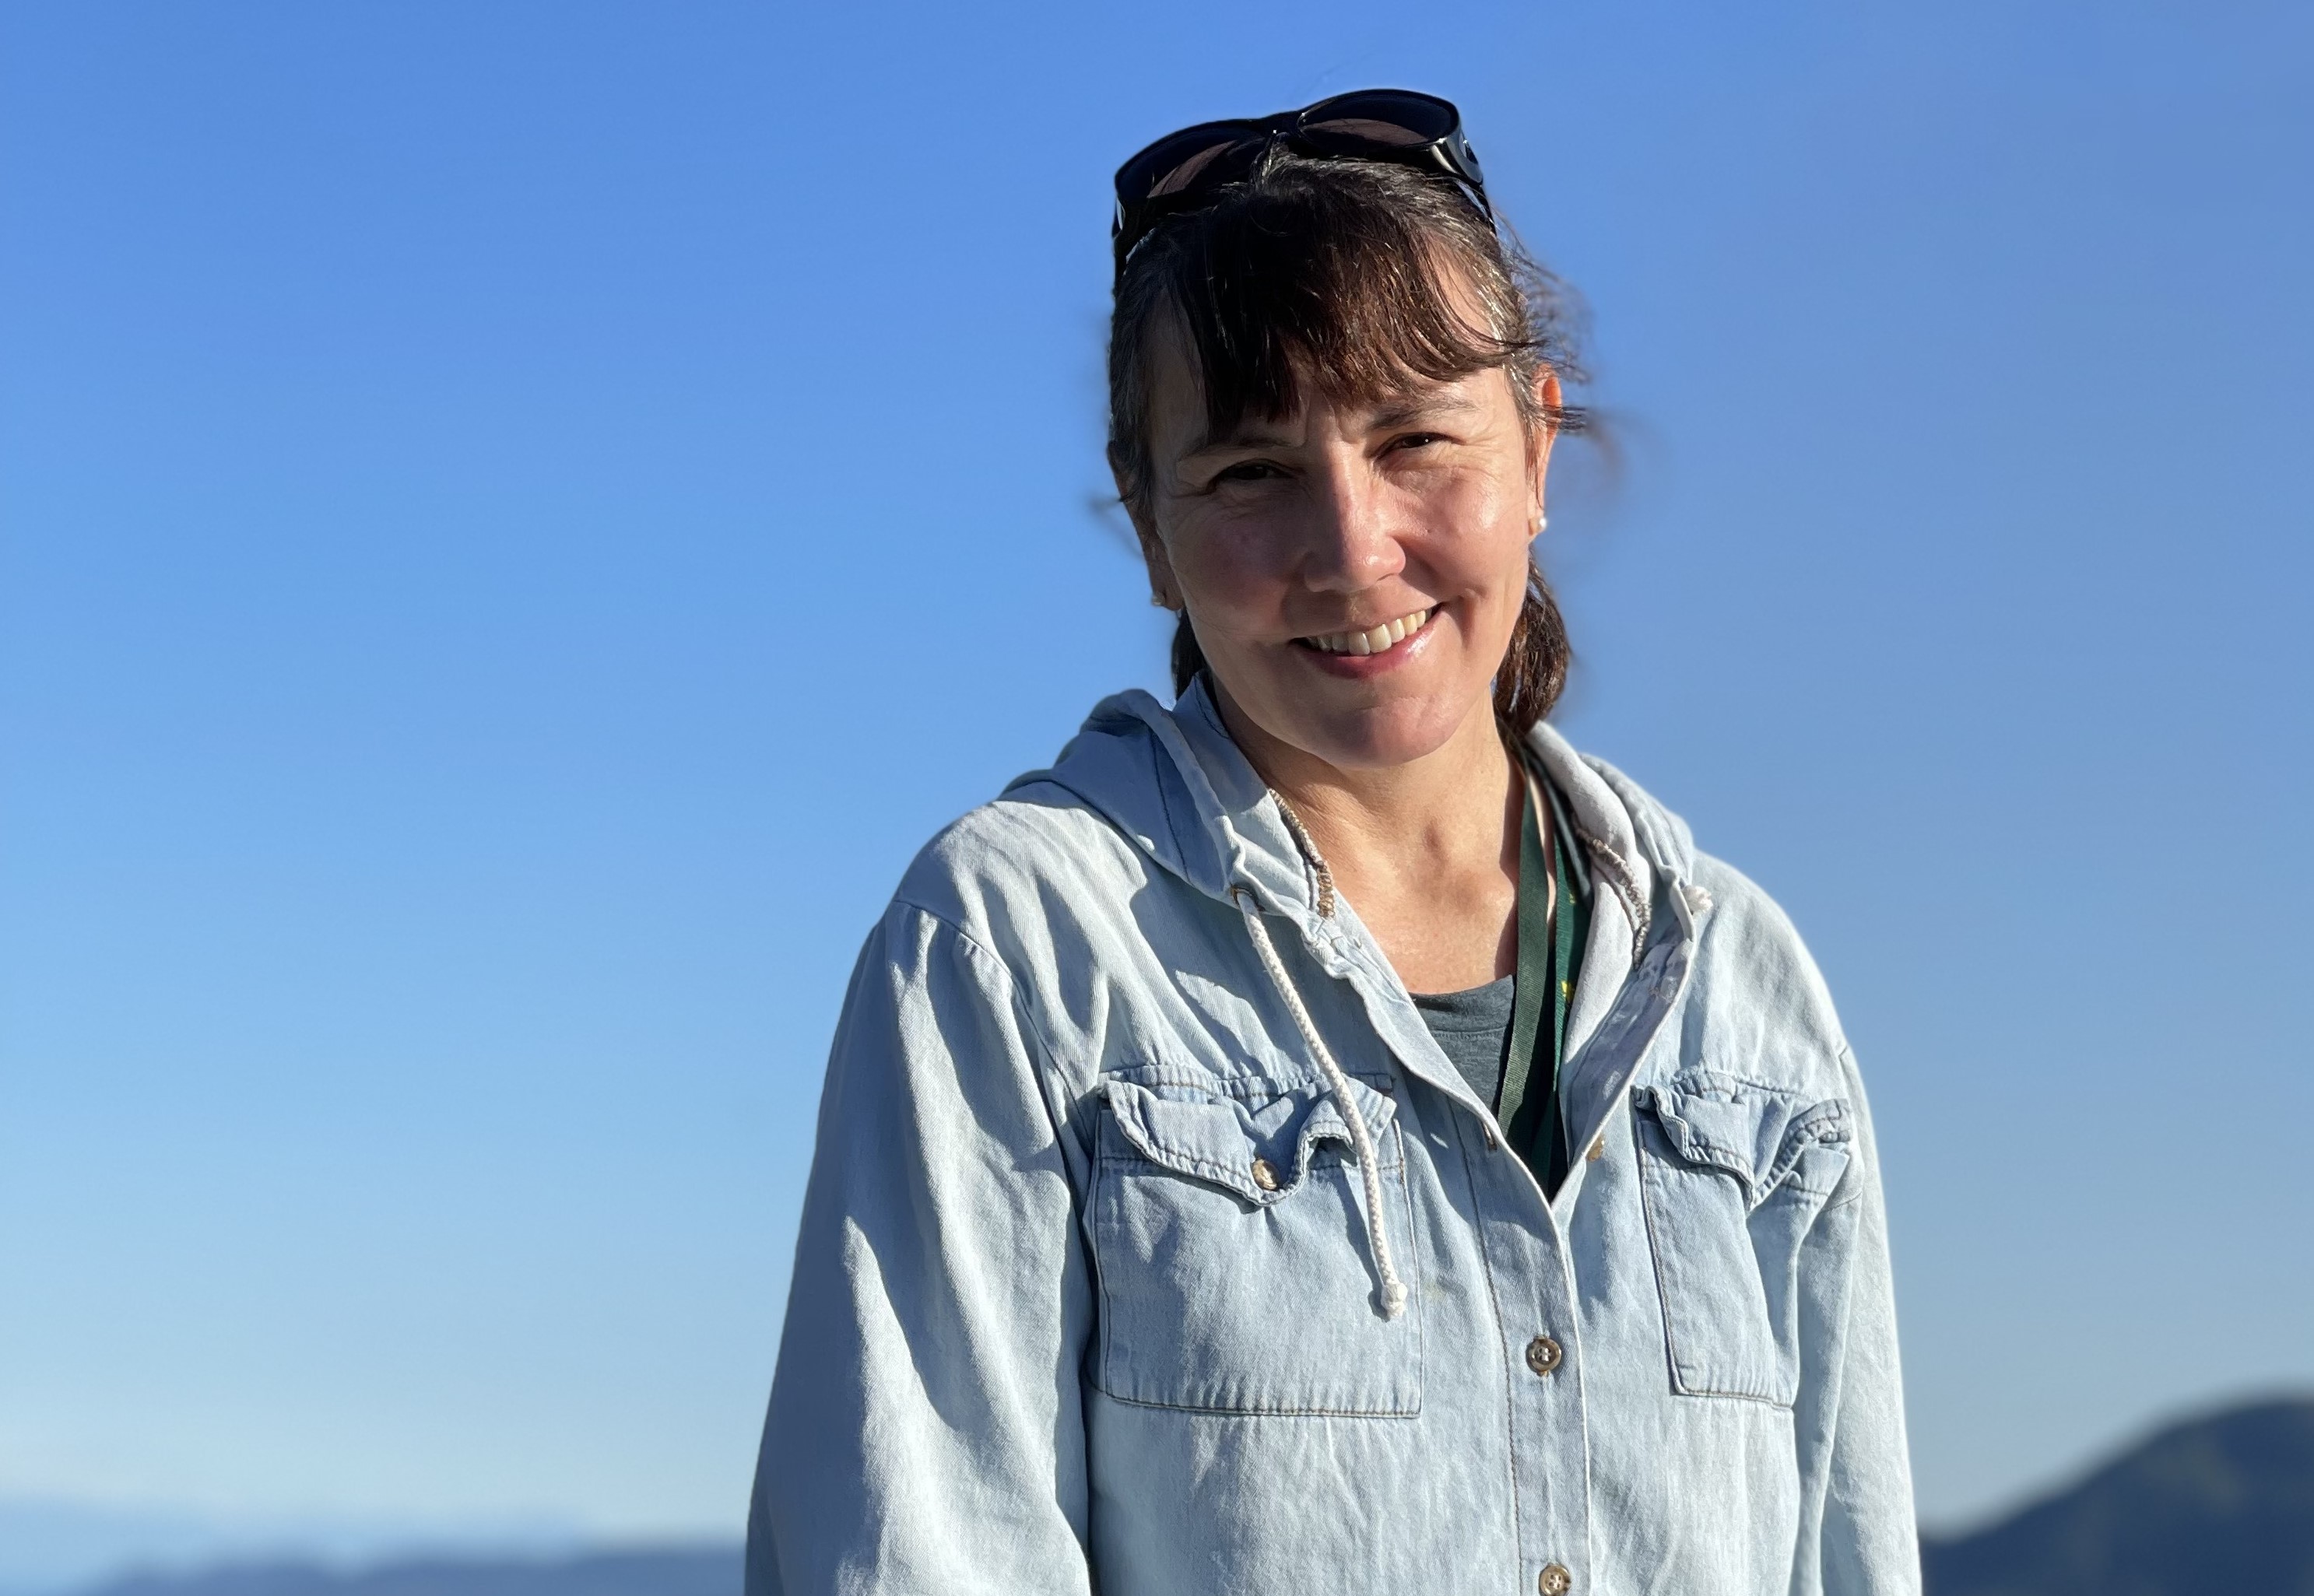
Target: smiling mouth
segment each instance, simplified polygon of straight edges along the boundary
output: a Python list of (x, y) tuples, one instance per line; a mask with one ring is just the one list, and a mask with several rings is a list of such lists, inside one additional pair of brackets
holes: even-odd
[(1366, 656), (1383, 652), (1422, 630), (1435, 613), (1435, 607), (1417, 611), (1369, 630), (1338, 632), (1294, 639), (1297, 643), (1322, 653)]

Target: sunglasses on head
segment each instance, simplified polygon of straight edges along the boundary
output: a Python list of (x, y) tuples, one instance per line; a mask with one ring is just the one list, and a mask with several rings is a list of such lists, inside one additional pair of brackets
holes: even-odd
[(1132, 251), (1165, 218), (1206, 206), (1222, 186), (1245, 179), (1273, 144), (1312, 158), (1367, 160), (1405, 165), (1453, 181), (1492, 224), (1477, 156), (1463, 134), (1458, 108), (1444, 99), (1406, 90), (1365, 90), (1333, 96), (1304, 108), (1256, 119), (1231, 119), (1198, 124), (1158, 139), (1128, 159), (1116, 172), (1117, 208), (1113, 234), (1117, 273), (1120, 280)]

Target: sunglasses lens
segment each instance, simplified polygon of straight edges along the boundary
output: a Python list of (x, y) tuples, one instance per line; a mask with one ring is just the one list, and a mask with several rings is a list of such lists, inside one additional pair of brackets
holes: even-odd
[(1431, 137), (1389, 122), (1361, 119), (1330, 118), (1323, 121), (1305, 124), (1301, 130), (1305, 136), (1330, 144), (1412, 147), (1432, 142)]
[(1430, 96), (1399, 91), (1364, 91), (1321, 102), (1303, 113), (1298, 129), (1304, 137), (1346, 149), (1361, 144), (1370, 147), (1406, 147), (1431, 143), (1447, 137), (1459, 126), (1459, 114), (1451, 103)]
[(1152, 198), (1181, 192), (1192, 187), (1216, 161), (1244, 141), (1231, 140), (1212, 145), (1199, 150), (1153, 179), (1148, 193)]
[(1129, 205), (1179, 193), (1194, 186), (1221, 157), (1249, 141), (1250, 130), (1244, 123), (1222, 123), (1192, 128), (1165, 137), (1132, 157), (1117, 171), (1117, 186), (1119, 198)]

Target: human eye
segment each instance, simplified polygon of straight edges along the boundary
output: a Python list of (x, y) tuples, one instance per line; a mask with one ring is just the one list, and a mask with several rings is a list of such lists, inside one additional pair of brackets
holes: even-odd
[(1232, 463), (1215, 473), (1210, 481), (1212, 485), (1217, 487), (1226, 484), (1259, 482), (1281, 478), (1285, 473), (1273, 463), (1261, 460), (1249, 460)]

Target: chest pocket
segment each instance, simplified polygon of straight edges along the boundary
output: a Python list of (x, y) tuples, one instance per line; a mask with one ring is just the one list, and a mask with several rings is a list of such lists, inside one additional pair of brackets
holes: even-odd
[[(1217, 1413), (1412, 1416), (1419, 1412), (1422, 1308), (1418, 1283), (1404, 1312), (1393, 1320), (1381, 1314), (1361, 1180), (1340, 1107), (1318, 1081), (1291, 1087), (1223, 1079), (1197, 1067), (1163, 1066), (1122, 1072), (1104, 1082), (1091, 1209), (1092, 1242), (1102, 1296), (1095, 1381), (1108, 1394), (1133, 1403)], [(1389, 1240), (1411, 1281), (1420, 1282), (1395, 1101), (1353, 1078), (1350, 1093), (1375, 1143)]]
[(1633, 1095), (1642, 1195), (1662, 1304), (1672, 1384), (1680, 1395), (1750, 1398), (1788, 1407), (1797, 1398), (1800, 1378), (1798, 1268), (1802, 1244), (1848, 1164), (1850, 1125), (1843, 1100), (1817, 1101), (1730, 1075), (1700, 1069), (1683, 1071), (1669, 1084), (1636, 1089)]

